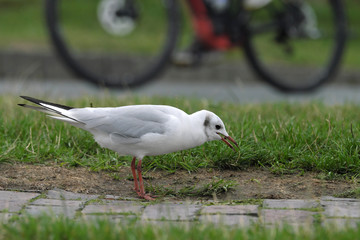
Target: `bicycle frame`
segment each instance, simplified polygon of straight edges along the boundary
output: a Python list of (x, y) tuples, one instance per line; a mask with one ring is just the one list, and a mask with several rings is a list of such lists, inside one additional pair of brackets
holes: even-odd
[(219, 35), (215, 34), (215, 33), (212, 21), (205, 6), (204, 1), (200, 0), (187, 0), (188, 5), (191, 9), (193, 25), (196, 33), (201, 42), (205, 43), (208, 47), (213, 48), (219, 50), (226, 50), (234, 46), (234, 45), (230, 38), (228, 34), (223, 34)]

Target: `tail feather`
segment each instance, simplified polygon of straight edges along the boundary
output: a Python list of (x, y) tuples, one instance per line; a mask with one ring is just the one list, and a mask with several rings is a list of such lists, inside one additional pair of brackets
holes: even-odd
[(78, 121), (76, 121), (70, 118), (60, 116), (52, 115), (47, 115), (50, 117), (54, 119), (60, 120), (71, 124), (78, 127), (81, 127)]
[(69, 112), (69, 110), (74, 109), (71, 107), (59, 104), (49, 102), (41, 100), (26, 96), (19, 96), (22, 98), (29, 101), (34, 103), (40, 106), (41, 107), (35, 106), (33, 106), (25, 104), (17, 104), (20, 106), (28, 108), (46, 113), (50, 115), (50, 117), (71, 123), (83, 123), (77, 120), (78, 119), (73, 118)]
[(38, 111), (53, 115), (56, 114), (56, 113), (47, 109), (43, 107), (39, 107), (25, 104), (18, 104), (18, 105), (23, 107), (32, 109)]
[(60, 108), (65, 110), (69, 110), (73, 108), (74, 107), (71, 107), (59, 104), (49, 102), (41, 100), (26, 96), (19, 96), (22, 98), (29, 101), (39, 105), (45, 104)]

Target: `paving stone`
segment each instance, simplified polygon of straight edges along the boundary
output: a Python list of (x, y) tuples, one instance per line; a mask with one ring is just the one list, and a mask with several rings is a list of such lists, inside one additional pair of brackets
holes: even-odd
[(105, 195), (104, 199), (109, 200), (117, 200), (122, 199), (120, 196), (110, 195)]
[(121, 223), (126, 224), (132, 222), (137, 219), (137, 216), (135, 215), (124, 215), (118, 214), (104, 215), (100, 215), (89, 214), (85, 215), (82, 215), (82, 217), (78, 219), (83, 219), (87, 220), (94, 221), (101, 219), (108, 220), (112, 221), (116, 223)]
[(105, 195), (104, 199), (107, 200), (116, 200), (131, 201), (139, 201), (139, 198), (129, 197), (124, 197), (112, 195)]
[(25, 211), (27, 214), (36, 215), (42, 214), (47, 213), (45, 214), (65, 215), (65, 216), (73, 218), (78, 210), (80, 210), (83, 205), (86, 201), (67, 200), (51, 199), (38, 199), (26, 206)]
[(356, 201), (348, 200), (350, 201), (343, 200), (339, 200), (341, 201), (321, 201), (321, 205), (325, 207), (328, 206), (342, 206), (347, 207), (347, 206), (351, 207), (355, 207), (360, 206), (360, 201)]
[(323, 197), (321, 200), (321, 204), (325, 209), (324, 213), (323, 214), (328, 217), (345, 217), (356, 218), (360, 218), (360, 200), (356, 199), (339, 198), (327, 197)]
[(274, 209), (278, 208), (297, 209), (312, 208), (316, 208), (321, 207), (321, 205), (318, 201), (314, 200), (293, 199), (280, 200), (270, 199), (269, 199), (265, 199), (263, 202), (263, 207), (266, 208), (274, 208)]
[(29, 205), (36, 205), (53, 206), (60, 206), (73, 207), (78, 209), (82, 208), (81, 207), (85, 202), (86, 201), (68, 200), (50, 199), (38, 199), (36, 200)]
[(287, 224), (291, 225), (304, 224), (312, 224), (313, 220), (313, 215), (316, 213), (314, 212), (299, 210), (290, 210), (270, 209), (262, 209), (260, 212), (260, 218), (263, 223), (267, 225), (268, 224), (273, 224), (280, 225)]
[(360, 202), (360, 199), (350, 198), (338, 198), (330, 196), (324, 196), (322, 197), (321, 198), (321, 202), (326, 201), (331, 201), (342, 202), (340, 201), (349, 202)]
[(360, 218), (325, 218), (322, 223), (323, 226), (331, 228), (341, 229), (350, 227), (352, 228), (356, 228), (359, 226), (360, 222)]
[(170, 220), (175, 221), (173, 220), (186, 221), (190, 221), (195, 219), (196, 218), (196, 214), (200, 211), (201, 207), (201, 205), (196, 204), (175, 204), (169, 203), (171, 204), (162, 204), (150, 205), (146, 207), (142, 215), (142, 220)]
[(343, 204), (340, 204), (336, 205), (327, 205), (325, 206), (325, 210), (323, 214), (327, 217), (343, 217), (356, 218), (360, 218), (360, 204), (355, 205)]
[(194, 227), (194, 225), (198, 225), (201, 224), (200, 222), (196, 221), (171, 221), (157, 220), (141, 219), (137, 221), (138, 224), (143, 225), (153, 225), (157, 227), (158, 228), (164, 228), (174, 226), (178, 227), (182, 227), (185, 229), (189, 229), (190, 227)]
[(58, 199), (75, 200), (91, 200), (96, 199), (100, 196), (98, 195), (94, 195), (82, 194), (70, 192), (60, 189), (52, 189), (54, 190), (49, 190), (46, 195), (48, 197), (46, 198), (54, 199)]
[(140, 204), (135, 202), (123, 201), (106, 201), (105, 204), (92, 204), (86, 205), (82, 212), (84, 214), (106, 213), (127, 213), (140, 214), (140, 213), (144, 207), (144, 206)]
[(204, 206), (201, 211), (201, 214), (220, 214), (233, 215), (237, 215), (241, 214), (244, 215), (258, 215), (258, 205), (212, 205), (210, 206)]
[(42, 205), (28, 205), (30, 206), (26, 206), (25, 211), (26, 214), (34, 215), (49, 214), (55, 214), (56, 216), (61, 215), (63, 215), (70, 218), (74, 218), (77, 210), (79, 209), (78, 207), (62, 206), (56, 206), (46, 205), (48, 206)]
[(10, 212), (16, 212), (20, 211), (25, 204), (30, 200), (40, 195), (41, 194), (35, 193), (20, 192), (8, 191), (0, 191), (0, 211), (2, 211), (6, 210)]
[(237, 215), (221, 214), (218, 214), (214, 215), (201, 215), (198, 220), (202, 223), (208, 223), (224, 225), (233, 226), (237, 226), (244, 227), (249, 226), (259, 221), (259, 218), (255, 216), (243, 215)]

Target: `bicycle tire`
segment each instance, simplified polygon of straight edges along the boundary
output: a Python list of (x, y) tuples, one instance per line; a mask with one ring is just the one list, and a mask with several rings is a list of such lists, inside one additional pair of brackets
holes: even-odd
[[(141, 85), (156, 77), (166, 66), (176, 45), (180, 27), (179, 7), (176, 0), (155, 1), (159, 3), (149, 6), (151, 1), (119, 1), (122, 5), (117, 12), (113, 12), (115, 19), (120, 14), (128, 14), (121, 16), (122, 20), (113, 21), (113, 28), (124, 26), (129, 26), (129, 21), (133, 21), (134, 29), (129, 33), (119, 32), (124, 36), (112, 36), (119, 33), (108, 33), (106, 28), (108, 19), (106, 11), (113, 11), (111, 6), (99, 6), (108, 4), (112, 1), (92, 1), (86, 0), (82, 1), (64, 0), (45, 0), (45, 15), (47, 28), (56, 53), (68, 69), (78, 77), (101, 86), (121, 88), (128, 88)], [(90, 36), (76, 35), (74, 31), (83, 31)], [(132, 4), (131, 14), (124, 6), (128, 3)], [(154, 17), (150, 17), (149, 8), (158, 15)], [(92, 37), (91, 31), (98, 40), (89, 43)], [(105, 14), (105, 23), (102, 23), (101, 14)], [(138, 43), (146, 49), (139, 51)], [(152, 42), (156, 36), (156, 47)], [(158, 20), (157, 25), (153, 19)], [(159, 16), (164, 18), (159, 21)], [(149, 35), (149, 39), (140, 39), (145, 38)], [(99, 21), (94, 20), (98, 16)], [(86, 43), (90, 46), (82, 46)], [(101, 42), (96, 45), (96, 41)], [(118, 13), (122, 11), (126, 13)]]
[[(277, 47), (276, 43), (272, 46), (268, 46), (261, 49), (261, 39), (255, 32), (256, 27), (252, 27), (253, 13), (249, 13), (248, 24), (244, 28), (244, 37), (243, 42), (245, 54), (250, 65), (256, 74), (264, 81), (284, 92), (304, 92), (313, 90), (332, 79), (335, 75), (338, 69), (344, 52), (347, 35), (347, 26), (345, 13), (343, 4), (341, 0), (329, 0), (326, 6), (329, 7), (327, 16), (332, 18), (333, 27), (332, 31), (324, 22), (325, 20), (316, 19), (319, 28), (324, 27), (323, 33), (319, 29), (320, 37), (322, 33), (325, 39), (309, 39), (310, 45), (312, 41), (317, 45), (311, 46), (313, 50), (317, 50), (317, 46), (321, 46), (324, 42), (330, 46), (327, 50), (328, 55), (321, 58), (321, 62), (315, 63), (316, 67), (303, 66), (294, 60), (294, 63), (279, 63), (279, 59), (268, 59), (263, 52), (272, 51)], [(300, 51), (302, 45), (305, 46), (305, 41), (300, 38), (295, 38), (288, 41), (299, 41)], [(307, 61), (311, 62), (316, 57), (320, 58), (310, 51)], [(272, 27), (276, 30), (272, 33), (274, 38), (279, 37), (279, 27)], [(272, 10), (264, 10), (270, 12), (276, 7), (270, 5), (264, 8), (272, 8)], [(332, 47), (326, 42), (333, 40)], [(325, 50), (318, 53), (326, 55)], [(296, 54), (300, 55), (298, 48)], [(330, 36), (331, 32), (334, 35)], [(295, 44), (291, 42), (288, 44)]]

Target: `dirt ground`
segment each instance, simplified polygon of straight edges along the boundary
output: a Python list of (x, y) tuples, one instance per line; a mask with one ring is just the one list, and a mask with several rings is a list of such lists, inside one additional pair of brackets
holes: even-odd
[[(177, 191), (184, 187), (201, 186), (210, 182), (215, 177), (236, 181), (238, 184), (233, 191), (218, 196), (219, 199), (226, 200), (240, 200), (253, 198), (284, 199), (297, 199), (316, 198), (326, 195), (332, 195), (344, 192), (356, 187), (349, 182), (338, 180), (334, 181), (320, 180), (315, 173), (306, 173), (302, 176), (298, 175), (275, 175), (268, 171), (256, 168), (240, 171), (205, 169), (201, 169), (196, 172), (189, 173), (185, 171), (178, 171), (175, 173), (170, 173), (163, 171), (150, 171), (145, 174), (145, 186), (149, 184), (156, 187), (170, 189)], [(111, 174), (104, 171), (100, 172), (93, 172), (88, 169), (79, 167), (73, 168), (68, 168), (59, 166), (15, 164), (0, 164), (0, 190), (43, 191), (58, 188), (73, 192), (81, 193), (107, 195), (114, 195), (122, 197), (137, 197), (136, 193), (132, 190), (133, 184), (131, 172), (129, 167), (122, 167), (119, 171), (119, 178), (114, 179)], [(172, 196), (166, 196), (166, 198), (175, 199), (180, 199)]]

